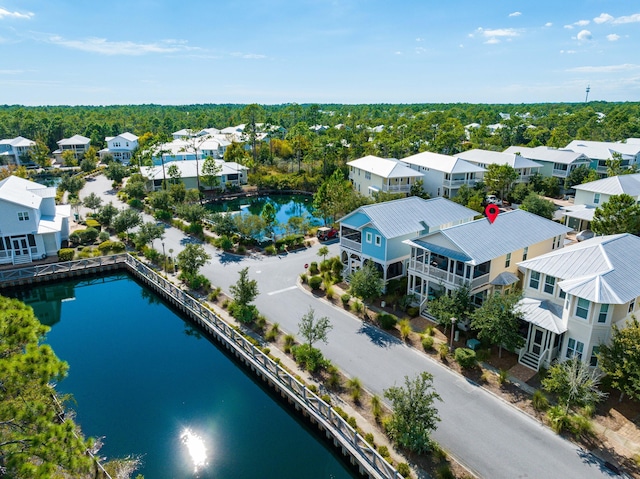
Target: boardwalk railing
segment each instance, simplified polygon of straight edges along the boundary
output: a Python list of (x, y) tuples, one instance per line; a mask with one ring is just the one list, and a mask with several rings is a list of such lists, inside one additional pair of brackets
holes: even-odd
[(201, 302), (173, 283), (160, 276), (152, 269), (129, 254), (124, 253), (109, 256), (8, 270), (0, 270), (0, 287), (9, 285), (24, 284), (46, 279), (50, 277), (71, 276), (80, 271), (89, 272), (120, 268), (124, 268), (157, 292), (201, 326), (254, 372), (272, 385), (278, 392), (321, 429), (333, 442), (334, 446), (342, 448), (343, 453), (349, 455), (353, 464), (357, 465), (361, 473), (373, 479), (398, 479), (402, 477), (356, 430), (329, 405), (277, 363)]

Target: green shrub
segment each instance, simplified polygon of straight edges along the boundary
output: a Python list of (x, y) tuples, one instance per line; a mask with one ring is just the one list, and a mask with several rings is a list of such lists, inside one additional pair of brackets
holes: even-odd
[(329, 394), (323, 394), (321, 398), (326, 404), (331, 405), (331, 398)]
[(319, 290), (322, 284), (322, 278), (319, 276), (313, 276), (309, 278), (309, 286), (310, 286), (312, 290)]
[(532, 404), (533, 408), (537, 411), (546, 411), (549, 407), (549, 402), (547, 398), (543, 392), (537, 389), (532, 396)]
[(435, 327), (430, 325), (425, 328), (424, 334), (428, 336), (434, 336), (435, 332)]
[(571, 429), (571, 419), (569, 415), (562, 406), (557, 406), (557, 405), (550, 408), (547, 412), (547, 419), (551, 428), (558, 434), (562, 433), (563, 431)]
[(441, 343), (438, 348), (438, 352), (440, 359), (444, 361), (447, 357), (449, 353), (449, 348), (448, 344), (444, 343)]
[(372, 433), (366, 433), (364, 437), (365, 441), (370, 445), (373, 447), (375, 447), (374, 436)]
[(439, 479), (455, 479), (455, 476), (450, 467), (447, 463), (438, 467), (436, 471), (436, 478)]
[(301, 273), (300, 276), (300, 278), (303, 284), (306, 284), (308, 281), (308, 275), (305, 273)]
[(371, 397), (371, 410), (373, 415), (376, 422), (380, 422), (380, 419), (382, 415), (382, 406), (381, 401), (379, 396), (375, 395)]
[(498, 382), (501, 386), (502, 385), (507, 382), (508, 378), (508, 370), (504, 369), (500, 369), (498, 376)]
[(144, 206), (141, 200), (137, 198), (132, 198), (127, 201), (128, 206), (139, 210), (143, 209), (143, 205)]
[(335, 390), (341, 387), (342, 383), (342, 377), (338, 368), (333, 365), (329, 365), (327, 368), (328, 377), (326, 381), (328, 387)]
[(99, 241), (104, 242), (104, 241), (108, 241), (110, 238), (110, 234), (106, 231), (101, 231), (98, 236)]
[(93, 228), (99, 230), (100, 230), (101, 226), (99, 222), (97, 220), (90, 218), (88, 219), (87, 219), (85, 223), (88, 228)]
[(399, 474), (400, 474), (404, 477), (407, 478), (411, 476), (411, 470), (408, 464), (403, 462), (404, 463), (399, 463), (396, 468)]
[(355, 377), (347, 380), (347, 387), (349, 391), (350, 395), (352, 399), (355, 403), (359, 403), (362, 391), (362, 384), (359, 378)]
[(348, 417), (347, 422), (352, 428), (357, 430), (357, 421), (355, 417)]
[(470, 369), (476, 366), (477, 360), (475, 351), (471, 349), (467, 348), (457, 348), (454, 353), (454, 357), (456, 362), (464, 369)]
[(321, 351), (306, 344), (293, 346), (291, 350), (294, 358), (298, 364), (308, 371), (313, 373), (322, 368), (324, 364), (324, 358)]
[(284, 345), (283, 349), (286, 354), (288, 354), (291, 352), (292, 348), (295, 343), (295, 337), (291, 334), (287, 334), (284, 338)]
[(246, 253), (246, 248), (244, 245), (240, 244), (239, 244), (236, 249), (236, 253), (242, 255)]
[(580, 414), (583, 416), (587, 418), (591, 418), (594, 416), (596, 409), (594, 404), (587, 404), (580, 409)]
[(222, 291), (221, 287), (215, 287), (208, 296), (208, 300), (214, 302), (216, 302), (217, 301), (219, 296), (222, 292)]
[(422, 344), (423, 348), (425, 351), (429, 351), (433, 349), (434, 342), (434, 338), (431, 336), (423, 336), (422, 340)]
[(341, 298), (340, 298), (344, 308), (348, 307), (351, 296), (349, 293), (345, 293), (341, 295)]
[(387, 460), (390, 459), (390, 454), (387, 446), (383, 445), (380, 445), (378, 448), (378, 452), (383, 458)]
[(275, 341), (277, 339), (279, 332), (278, 327), (276, 327), (277, 323), (276, 322), (269, 330), (265, 335), (265, 340), (271, 342)]
[(408, 319), (403, 319), (403, 320), (399, 322), (400, 333), (401, 337), (403, 340), (407, 340), (412, 330), (410, 322)]
[(337, 413), (340, 417), (346, 421), (348, 420), (349, 416), (340, 406), (335, 406), (333, 409), (335, 413)]
[(112, 242), (112, 248), (111, 248), (114, 253), (120, 253), (125, 251), (126, 247), (124, 243), (120, 241), (114, 241), (116, 242)]
[(362, 302), (357, 300), (351, 304), (351, 309), (354, 313), (359, 314), (363, 312), (364, 307)]
[(377, 320), (379, 324), (383, 329), (388, 330), (392, 329), (396, 325), (397, 321), (397, 317), (394, 315), (383, 311), (377, 314)]
[(75, 250), (72, 248), (63, 248), (58, 251), (58, 257), (59, 261), (72, 261), (75, 255)]
[(321, 260), (319, 267), (320, 271), (324, 273), (325, 272), (331, 272), (331, 260), (327, 259), (322, 261)]
[(477, 360), (480, 362), (484, 362), (488, 360), (490, 358), (491, 354), (491, 353), (490, 349), (484, 348), (476, 350), (476, 354)]
[(335, 289), (332, 287), (334, 286), (330, 286), (326, 287), (326, 297), (329, 299), (333, 299), (333, 298), (335, 294)]
[(407, 314), (411, 317), (417, 317), (419, 313), (419, 307), (415, 306), (417, 307), (411, 307), (407, 308)]
[(265, 247), (265, 254), (270, 255), (275, 255), (277, 251), (276, 252), (276, 247), (272, 244)]
[(192, 223), (186, 228), (186, 232), (193, 235), (200, 237), (203, 235), (203, 226), (199, 223)]
[(233, 247), (233, 242), (228, 236), (224, 235), (222, 235), (219, 239), (218, 243), (218, 247), (225, 251), (230, 251)]
[(309, 274), (313, 275), (317, 275), (319, 272), (318, 266), (317, 262), (313, 261), (315, 262), (311, 262), (309, 266)]
[(113, 247), (113, 243), (111, 241), (107, 240), (108, 241), (104, 241), (97, 246), (98, 250), (103, 254), (107, 254), (111, 251)]
[(569, 416), (571, 427), (571, 431), (577, 436), (592, 436), (594, 432), (593, 424), (591, 420), (583, 415), (579, 414)]

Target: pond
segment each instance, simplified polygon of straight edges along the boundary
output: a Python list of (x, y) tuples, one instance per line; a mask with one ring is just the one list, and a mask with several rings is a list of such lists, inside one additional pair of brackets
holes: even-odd
[(58, 392), (74, 394), (78, 422), (87, 436), (104, 437), (100, 456), (114, 458), (132, 455), (142, 457), (143, 467), (138, 471), (148, 479), (165, 478), (246, 478), (279, 479), (304, 477), (310, 479), (334, 478), (345, 479), (356, 477), (338, 457), (309, 429), (279, 403), (234, 362), (152, 293), (126, 275), (115, 276), (32, 287), (13, 294), (31, 305), (42, 322), (52, 327), (46, 338), (58, 356), (69, 363), (69, 375), (57, 385)]
[(286, 233), (286, 226), (290, 218), (295, 217), (303, 217), (307, 219), (311, 226), (319, 226), (323, 224), (322, 218), (316, 215), (316, 211), (313, 207), (313, 196), (309, 195), (272, 195), (246, 198), (240, 198), (230, 201), (208, 204), (206, 208), (213, 212), (240, 212), (244, 214), (251, 214), (260, 215), (266, 202), (272, 203), (276, 210), (276, 220), (278, 225), (275, 229), (276, 235), (281, 235)]

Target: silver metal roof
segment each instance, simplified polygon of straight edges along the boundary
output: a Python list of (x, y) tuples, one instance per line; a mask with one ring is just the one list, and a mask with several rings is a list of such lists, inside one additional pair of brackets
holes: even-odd
[(452, 174), (459, 173), (482, 173), (486, 171), (485, 169), (462, 159), (447, 155), (430, 152), (422, 152), (399, 160), (404, 163), (414, 165)]
[(624, 304), (640, 295), (640, 238), (629, 234), (596, 237), (538, 257), (519, 263), (519, 269), (529, 269), (560, 278), (559, 286), (567, 293), (597, 303), (614, 304)]
[(634, 197), (640, 196), (640, 173), (635, 174), (621, 175), (602, 179), (580, 185), (574, 186), (574, 189), (610, 195), (618, 195), (624, 193)]
[(469, 221), (479, 214), (475, 211), (441, 197), (425, 200), (418, 197), (409, 197), (386, 202), (362, 206), (339, 221), (348, 223), (348, 217), (360, 211), (370, 219), (370, 223), (387, 238), (393, 238), (423, 231), (427, 226), (430, 230), (441, 226), (465, 221)]
[(479, 149), (473, 149), (456, 154), (456, 157), (461, 158), (471, 163), (484, 165), (495, 164), (502, 165), (506, 164), (516, 169), (529, 168), (533, 168), (537, 169), (542, 167), (542, 165), (516, 154), (499, 152)]
[(538, 243), (569, 232), (570, 228), (522, 210), (514, 210), (498, 214), (499, 215), (492, 224), (485, 218), (445, 229), (419, 238), (419, 242), (423, 244), (432, 244), (438, 240), (437, 235), (444, 237), (457, 246), (460, 251), (470, 258), (472, 264), (479, 264)]
[(500, 286), (506, 286), (517, 283), (519, 280), (518, 276), (508, 271), (504, 271), (494, 278), (490, 283), (491, 285)]
[(544, 146), (539, 146), (534, 148), (515, 146), (510, 146), (503, 152), (513, 154), (519, 153), (523, 157), (535, 161), (542, 161), (563, 164), (571, 164), (577, 161), (582, 162), (588, 162), (590, 161), (588, 157), (582, 153), (564, 149), (560, 149)]
[(370, 155), (348, 162), (347, 165), (363, 170), (384, 178), (423, 177), (422, 173), (415, 171), (405, 164), (395, 159), (380, 158), (380, 157)]
[(567, 331), (567, 327), (563, 324), (562, 317), (562, 306), (557, 305), (548, 301), (529, 298), (524, 298), (518, 303), (517, 308), (523, 315), (523, 320), (541, 327), (556, 334), (560, 334)]

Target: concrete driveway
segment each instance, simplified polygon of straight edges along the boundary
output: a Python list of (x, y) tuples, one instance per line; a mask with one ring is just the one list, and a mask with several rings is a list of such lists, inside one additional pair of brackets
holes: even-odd
[[(413, 377), (424, 370), (433, 374), (435, 388), (443, 400), (437, 404), (441, 421), (434, 437), (444, 449), (480, 477), (495, 479), (530, 478), (599, 478), (616, 476), (590, 454), (578, 448), (514, 407), (391, 336), (362, 322), (342, 309), (314, 296), (297, 286), (297, 280), (306, 263), (319, 260), (317, 245), (304, 251), (273, 257), (239, 257), (221, 252), (207, 245), (203, 245), (214, 259), (201, 270), (215, 286), (220, 286), (226, 293), (237, 280), (239, 270), (248, 266), (250, 277), (258, 281), (260, 294), (256, 301), (257, 308), (272, 322), (278, 322), (283, 331), (297, 334), (297, 323), (311, 305), (319, 316), (329, 316), (334, 326), (327, 345), (319, 345), (326, 357), (352, 377), (358, 377), (369, 390), (381, 396), (385, 388), (402, 384), (405, 376)], [(88, 183), (81, 193), (82, 198), (92, 191), (118, 206), (108, 180), (100, 175), (95, 181)], [(166, 252), (172, 249), (174, 257), (191, 239), (175, 228), (167, 228), (164, 240)], [(338, 254), (338, 243), (334, 240), (329, 243), (330, 255)], [(156, 240), (154, 247), (162, 252), (160, 241)], [(150, 216), (144, 221), (154, 221)]]

